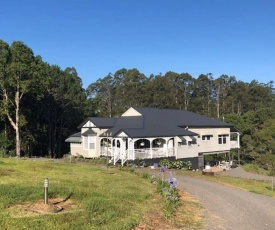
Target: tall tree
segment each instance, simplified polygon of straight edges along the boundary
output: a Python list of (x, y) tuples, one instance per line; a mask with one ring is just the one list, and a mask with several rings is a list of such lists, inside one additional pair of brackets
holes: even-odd
[(7, 50), (7, 45), (1, 40), (1, 46), (5, 48), (1, 53), (1, 65), (4, 72), (1, 78), (1, 91), (3, 96), (4, 108), (4, 112), (8, 119), (11, 125), (14, 129), (16, 134), (16, 155), (20, 156), (21, 145), (20, 128), (25, 125), (25, 119), (24, 115), (20, 113), (20, 103), (24, 95), (30, 91), (32, 86), (33, 76), (32, 70), (34, 63), (34, 56), (32, 50), (28, 47), (22, 42), (18, 41), (13, 42), (11, 46)]
[(208, 115), (206, 116), (210, 116), (212, 115), (211, 111), (212, 111), (211, 107), (213, 100), (213, 78), (211, 73), (206, 75), (202, 74), (201, 74), (195, 82), (195, 86), (192, 97), (193, 102), (192, 106), (192, 110), (198, 113)]
[(107, 114), (110, 118), (113, 114), (113, 109), (115, 97), (115, 85), (113, 76), (109, 73), (107, 76), (102, 79), (101, 78), (96, 81), (96, 82), (89, 85), (86, 91), (87, 93), (88, 98), (95, 98), (99, 99), (101, 107), (104, 110), (100, 112), (103, 116)]
[(216, 102), (215, 101), (216, 106), (216, 110), (217, 118), (219, 118), (222, 112), (222, 114), (224, 114), (227, 106), (226, 104), (227, 100), (231, 100), (228, 97), (228, 93), (230, 89), (232, 84), (236, 81), (234, 76), (228, 77), (230, 76), (225, 75), (221, 75), (221, 76), (213, 81), (213, 96)]

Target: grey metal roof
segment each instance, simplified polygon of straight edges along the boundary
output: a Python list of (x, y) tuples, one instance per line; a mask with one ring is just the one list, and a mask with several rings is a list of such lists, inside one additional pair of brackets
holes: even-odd
[(80, 128), (86, 123), (89, 121), (91, 121), (94, 125), (95, 123), (96, 127), (101, 128), (108, 128), (113, 127), (117, 118), (113, 118), (111, 117), (107, 118), (99, 117), (88, 117), (77, 127)]
[(91, 129), (89, 129), (81, 134), (83, 135), (81, 136), (95, 135), (97, 134)]
[(176, 125), (180, 127), (228, 127), (233, 126), (233, 125), (217, 120), (204, 116), (199, 114), (184, 110), (167, 109), (149, 108), (145, 108), (133, 107), (133, 108), (146, 117), (153, 117), (159, 121), (165, 119), (165, 120), (169, 119), (169, 123), (172, 124)]
[[(122, 131), (126, 133), (129, 137), (158, 137), (181, 136), (196, 136), (197, 134), (188, 130), (188, 128), (195, 127), (207, 128), (212, 127), (220, 127), (222, 128), (227, 127), (233, 129), (234, 127), (233, 125), (220, 121), (198, 114), (184, 110), (164, 109), (152, 108), (148, 108), (132, 107), (137, 111), (143, 116), (128, 116), (117, 118), (96, 118), (89, 118), (93, 123), (102, 127), (106, 127), (110, 126), (107, 132), (109, 136), (114, 136), (118, 135)], [(106, 136), (106, 133), (105, 133), (100, 136)]]
[(78, 142), (82, 142), (81, 136), (81, 132), (77, 132), (79, 133), (76, 133), (72, 135), (68, 138), (64, 141), (66, 142), (70, 142), (74, 143)]
[[(141, 116), (131, 116), (127, 117), (123, 117), (117, 118), (116, 122), (114, 126), (115, 127), (110, 128), (108, 131), (108, 136), (112, 136), (116, 135), (119, 131), (127, 129), (135, 130), (139, 129), (143, 130), (144, 127), (143, 122), (143, 117)], [(106, 136), (107, 134), (105, 133), (104, 133), (100, 136)]]

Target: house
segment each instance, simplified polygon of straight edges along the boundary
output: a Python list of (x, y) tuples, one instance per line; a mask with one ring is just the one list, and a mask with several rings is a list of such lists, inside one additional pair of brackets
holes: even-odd
[(123, 164), (128, 160), (143, 159), (171, 158), (188, 160), (192, 162), (194, 168), (204, 167), (203, 156), (209, 154), (227, 153), (232, 149), (236, 149), (240, 148), (240, 133), (233, 125), (213, 119), (192, 112), (181, 110), (131, 107), (123, 114), (118, 118), (112, 118), (90, 117), (86, 118), (80, 125), (81, 132), (72, 135), (65, 141), (70, 143), (70, 148), (72, 156), (82, 156), (86, 158), (93, 158), (103, 156), (111, 157), (115, 165), (118, 160)]

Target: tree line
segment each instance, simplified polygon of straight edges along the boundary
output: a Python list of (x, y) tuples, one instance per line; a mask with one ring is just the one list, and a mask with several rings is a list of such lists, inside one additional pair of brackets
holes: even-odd
[(77, 125), (81, 122), (85, 114), (86, 94), (83, 88), (81, 79), (74, 68), (67, 68), (63, 71), (58, 65), (50, 65), (42, 60), (41, 56), (34, 56), (33, 51), (21, 41), (15, 41), (10, 45), (0, 39), (0, 96), (1, 100), (0, 119), (0, 149), (2, 155), (8, 154), (20, 156), (25, 155), (31, 156), (34, 155), (40, 156), (61, 157), (66, 149), (64, 142), (64, 137), (69, 135), (76, 130)]
[(120, 69), (113, 74), (109, 74), (105, 77), (99, 79), (88, 86), (87, 91), (88, 100), (91, 100), (100, 116), (118, 116), (129, 107), (134, 106), (156, 107), (160, 108), (177, 109), (184, 109), (218, 119), (228, 114), (234, 114), (241, 115), (249, 111), (255, 111), (264, 107), (270, 107), (274, 104), (273, 83), (272, 81), (265, 84), (258, 82), (254, 80), (250, 83), (236, 80), (235, 76), (222, 75), (218, 78), (214, 79), (211, 73), (199, 75), (197, 79), (186, 73), (181, 74), (169, 71), (163, 75), (151, 75), (147, 77), (136, 69)]
[[(16, 41), (10, 45), (0, 39), (0, 92), (1, 102), (0, 125), (0, 146), (2, 154), (8, 154), (14, 151), (18, 155), (60, 157), (69, 151), (69, 146), (63, 141), (71, 134), (78, 131), (77, 127), (86, 116), (118, 117), (131, 106), (164, 108), (173, 109), (184, 109), (214, 118), (230, 122), (238, 126), (243, 132), (242, 138), (244, 153), (252, 157), (267, 151), (274, 153), (274, 128), (270, 132), (270, 127), (274, 127), (275, 111), (275, 101), (273, 87), (273, 82), (260, 83), (255, 80), (249, 83), (237, 80), (235, 76), (222, 75), (215, 79), (211, 73), (202, 74), (195, 78), (187, 73), (177, 73), (170, 71), (164, 74), (146, 76), (137, 69), (121, 69), (97, 80), (84, 89), (82, 85), (82, 81), (75, 68), (69, 67), (63, 70), (58, 65), (51, 65), (43, 61), (40, 56), (34, 56), (33, 51), (22, 42)], [(260, 138), (268, 138), (271, 134), (270, 143)], [(265, 148), (267, 142), (269, 148)], [(259, 116), (266, 113), (269, 115)]]

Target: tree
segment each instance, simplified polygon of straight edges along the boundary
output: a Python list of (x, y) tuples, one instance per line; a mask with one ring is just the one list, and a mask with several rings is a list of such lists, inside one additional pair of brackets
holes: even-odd
[(236, 80), (235, 81), (235, 77), (230, 77), (226, 75), (221, 75), (220, 77), (213, 81), (213, 96), (216, 102), (216, 110), (217, 118), (220, 118), (221, 112), (223, 116), (224, 115), (227, 105), (227, 103), (226, 103), (228, 99), (231, 100), (228, 97), (228, 93), (232, 85)]
[(21, 145), (20, 128), (25, 125), (25, 119), (24, 115), (20, 113), (20, 103), (24, 95), (30, 91), (31, 89), (33, 78), (32, 70), (34, 63), (34, 58), (32, 50), (21, 42), (15, 40), (9, 48), (5, 42), (1, 41), (1, 91), (3, 98), (4, 112), (8, 119), (16, 134), (16, 155), (20, 157)]
[(86, 99), (86, 95), (84, 90), (82, 87), (82, 82), (80, 77), (79, 77), (75, 68), (67, 68), (63, 71), (57, 66), (50, 66), (50, 83), (47, 89), (47, 94), (45, 95), (44, 102), (45, 106), (43, 119), (44, 118), (47, 127), (48, 139), (48, 154), (52, 157), (61, 157), (64, 143), (64, 137), (70, 135), (72, 131), (76, 131), (79, 124), (84, 118), (85, 105)]
[(96, 81), (96, 82), (89, 85), (86, 91), (87, 93), (88, 98), (92, 99), (97, 98), (100, 102), (101, 107), (102, 109), (101, 113), (103, 116), (108, 114), (110, 118), (113, 114), (113, 108), (115, 97), (115, 91), (114, 80), (111, 74), (108, 74), (107, 76), (102, 79), (101, 78)]
[(211, 107), (213, 100), (213, 78), (211, 73), (206, 75), (202, 74), (201, 74), (195, 82), (195, 86), (192, 97), (192, 102), (193, 100), (192, 107), (192, 111), (209, 116), (213, 115), (212, 114), (212, 105)]

